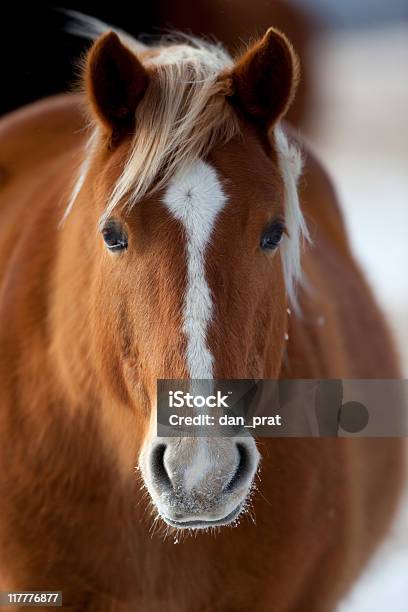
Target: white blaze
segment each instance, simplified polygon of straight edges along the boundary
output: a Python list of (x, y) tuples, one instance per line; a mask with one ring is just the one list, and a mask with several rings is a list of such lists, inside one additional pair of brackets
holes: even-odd
[(226, 203), (226, 198), (216, 172), (208, 163), (198, 160), (185, 171), (174, 176), (165, 193), (164, 202), (174, 217), (181, 221), (185, 230), (187, 245), (187, 284), (184, 303), (183, 330), (187, 339), (187, 350), (186, 359), (190, 377), (194, 379), (213, 379), (213, 357), (208, 348), (206, 340), (208, 324), (211, 320), (213, 308), (211, 292), (206, 279), (205, 270), (205, 252), (211, 236), (217, 216)]

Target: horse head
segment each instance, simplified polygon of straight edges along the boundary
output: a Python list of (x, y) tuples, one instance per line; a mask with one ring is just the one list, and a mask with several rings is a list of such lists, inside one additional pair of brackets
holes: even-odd
[(246, 506), (260, 458), (253, 438), (158, 438), (155, 432), (157, 379), (195, 379), (274, 378), (279, 376), (287, 331), (289, 306), (295, 302), (294, 287), (299, 274), (300, 242), (306, 230), (299, 206), (296, 185), (301, 163), (297, 150), (289, 144), (280, 124), (294, 96), (298, 78), (297, 57), (283, 34), (270, 28), (264, 37), (234, 62), (221, 48), (192, 38), (148, 47), (110, 31), (96, 40), (87, 55), (84, 71), (85, 92), (91, 123), (91, 134), (62, 231), (69, 247), (72, 269), (87, 268), (88, 280), (81, 290), (81, 300), (91, 314), (88, 347), (95, 372), (96, 394), (104, 397), (105, 420), (121, 446), (128, 465), (138, 451), (140, 473), (156, 509), (167, 523), (180, 528), (201, 528), (233, 522)]

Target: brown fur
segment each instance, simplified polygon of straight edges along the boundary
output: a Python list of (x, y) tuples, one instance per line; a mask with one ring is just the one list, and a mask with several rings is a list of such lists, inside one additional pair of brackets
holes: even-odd
[[(180, 316), (186, 271), (183, 234), (177, 222), (166, 213), (158, 193), (146, 198), (127, 215), (116, 210), (129, 230), (128, 258), (116, 259), (105, 253), (97, 226), (111, 187), (121, 169), (130, 144), (126, 137), (113, 149), (101, 144), (80, 196), (62, 228), (57, 229), (72, 186), (84, 140), (79, 97), (63, 95), (15, 112), (0, 123), (0, 164), (7, 178), (1, 187), (0, 300), (0, 564), (3, 589), (62, 589), (66, 608), (81, 611), (167, 610), (177, 612), (220, 611), (329, 612), (350, 586), (387, 530), (396, 505), (402, 474), (402, 446), (398, 440), (270, 439), (259, 444), (263, 458), (261, 486), (254, 502), (256, 526), (244, 517), (238, 529), (223, 528), (216, 537), (202, 533), (175, 546), (172, 539), (149, 535), (150, 519), (134, 468), (151, 416), (156, 377), (186, 377)], [(304, 269), (316, 292), (299, 295), (304, 315), (287, 317), (283, 273), (277, 253), (271, 259), (257, 253), (258, 235), (271, 217), (283, 213), (283, 187), (273, 150), (263, 148), (253, 125), (242, 122), (243, 141), (238, 137), (212, 150), (210, 160), (222, 177), (234, 213), (221, 216), (208, 256), (207, 270), (217, 309), (208, 337), (219, 377), (396, 377), (400, 374), (386, 326), (351, 255), (332, 189), (320, 165), (307, 154), (302, 200), (315, 243), (303, 257)], [(324, 327), (315, 322), (323, 314)], [(289, 344), (283, 339), (289, 329)]]
[(245, 53), (235, 66), (232, 73), (232, 87), (233, 91), (231, 99), (251, 121), (258, 122), (268, 127), (285, 115), (294, 98), (299, 78), (299, 67), (297, 57), (285, 35), (270, 27), (266, 34), (261, 40)]
[(135, 55), (128, 50), (121, 42), (118, 36), (113, 32), (108, 32), (98, 40), (92, 48), (87, 62), (85, 78), (92, 108), (103, 125), (116, 140), (125, 131), (131, 132), (134, 122), (135, 109), (142, 98), (149, 84), (149, 76)]

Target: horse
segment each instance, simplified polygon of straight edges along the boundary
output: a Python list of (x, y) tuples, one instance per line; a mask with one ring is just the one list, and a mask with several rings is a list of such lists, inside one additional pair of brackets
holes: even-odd
[(329, 438), (233, 438), (158, 438), (156, 431), (156, 379), (398, 378), (398, 361), (387, 325), (353, 256), (334, 189), (323, 167), (284, 120), (299, 81), (298, 60), (286, 36), (273, 28), (234, 61), (219, 45), (190, 37), (164, 39), (148, 47), (126, 34), (84, 21), (94, 41), (82, 64), (82, 90), (42, 100), (2, 118), (0, 125), (0, 267), (0, 578), (2, 590), (62, 591), (64, 608), (74, 611), (225, 611), (332, 612), (361, 572), (388, 529), (398, 502), (403, 476), (403, 447), (399, 439)]

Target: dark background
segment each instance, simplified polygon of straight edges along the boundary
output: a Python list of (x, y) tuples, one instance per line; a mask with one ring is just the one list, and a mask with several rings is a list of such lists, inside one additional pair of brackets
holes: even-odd
[[(77, 59), (89, 45), (88, 41), (74, 36), (64, 31), (65, 16), (53, 6), (40, 6), (36, 3), (22, 4), (15, 2), (15, 8), (2, 8), (1, 13), (2, 26), (0, 40), (0, 49), (2, 84), (0, 100), (0, 110), (1, 114), (41, 97), (65, 90), (71, 87), (75, 81), (75, 66)], [(148, 1), (142, 2), (122, 3), (119, 8), (106, 7), (78, 2), (64, 2), (64, 8), (78, 10), (123, 28), (133, 34), (142, 32), (151, 33), (156, 22), (157, 2)]]

